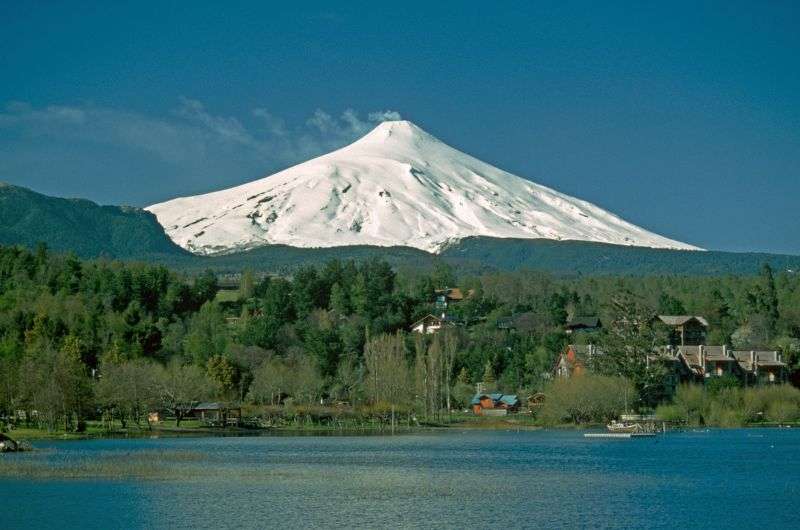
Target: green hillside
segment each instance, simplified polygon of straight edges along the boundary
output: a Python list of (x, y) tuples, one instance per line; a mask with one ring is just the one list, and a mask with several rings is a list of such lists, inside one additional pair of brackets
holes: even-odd
[(180, 256), (188, 254), (170, 241), (153, 215), (139, 208), (119, 206), (102, 206), (84, 199), (66, 199), (46, 196), (21, 187), (0, 182), (0, 244), (32, 247), (41, 242), (54, 250), (71, 251), (82, 257), (105, 256), (124, 259), (144, 259), (157, 256)]
[(762, 253), (742, 253), (711, 251), (688, 251), (612, 245), (592, 242), (485, 238), (476, 237), (465, 239), (444, 251), (441, 256), (452, 263), (465, 262), (478, 263), (501, 270), (539, 269), (566, 274), (630, 274), (641, 275), (664, 274), (699, 275), (755, 274), (764, 263), (769, 263), (775, 270), (800, 271), (800, 256)]

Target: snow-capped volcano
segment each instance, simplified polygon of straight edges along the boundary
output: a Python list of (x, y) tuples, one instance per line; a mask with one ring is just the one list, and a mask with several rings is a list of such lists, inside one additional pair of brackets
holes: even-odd
[(352, 245), (409, 246), (437, 253), (447, 244), (469, 236), (579, 240), (626, 245), (683, 249), (698, 248), (648, 232), (590, 203), (563, 194), (491, 166), (449, 146), (408, 121), (386, 121), (351, 145), (255, 181), (217, 192), (171, 200), (148, 207), (174, 242), (191, 252), (208, 255), (244, 250), (270, 244), (283, 244), (300, 247), (330, 247)]

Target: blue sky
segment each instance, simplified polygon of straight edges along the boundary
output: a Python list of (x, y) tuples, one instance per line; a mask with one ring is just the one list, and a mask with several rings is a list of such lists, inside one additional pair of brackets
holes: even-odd
[(277, 7), (268, 2), (212, 4), (78, 3), (0, 4), (0, 179), (53, 195), (85, 197), (103, 203), (145, 205), (176, 196), (199, 193), (248, 181), (350, 142), (385, 117), (403, 116), (457, 148), (509, 171), (595, 203), (655, 232), (711, 249), (800, 253), (800, 4), (793, 2), (725, 2), (603, 3), (587, 2), (517, 3), (404, 3), (347, 2), (345, 7), (309, 3), (303, 8)]

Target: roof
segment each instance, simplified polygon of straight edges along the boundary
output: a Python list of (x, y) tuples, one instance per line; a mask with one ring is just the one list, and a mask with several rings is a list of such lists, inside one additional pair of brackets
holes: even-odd
[(434, 321), (440, 323), (447, 323), (460, 324), (464, 322), (460, 318), (449, 315), (444, 315), (440, 317), (430, 314), (425, 316), (414, 322), (411, 326), (412, 329), (421, 323), (428, 321)]
[(481, 400), (484, 398), (488, 398), (492, 400), (494, 404), (502, 402), (507, 405), (515, 405), (519, 403), (518, 395), (505, 395), (501, 393), (476, 393), (473, 397), (471, 401), (471, 405), (479, 405)]
[(684, 325), (690, 321), (695, 320), (703, 326), (708, 327), (709, 325), (705, 318), (701, 316), (685, 315), (658, 315), (658, 319), (659, 319), (664, 323), (671, 326), (680, 326)]
[(518, 403), (519, 401), (517, 395), (503, 395), (500, 399), (500, 401), (508, 405), (514, 405)]
[(217, 402), (202, 402), (192, 407), (192, 410), (225, 410), (233, 408), (237, 407), (231, 407), (229, 404)]
[(779, 352), (775, 351), (755, 350), (735, 350), (731, 352), (732, 356), (737, 360), (742, 367), (748, 370), (752, 370), (752, 361), (754, 356), (758, 366), (765, 367), (785, 367), (786, 363), (782, 362), (780, 358)]
[(598, 347), (591, 344), (569, 344), (567, 348), (572, 351), (575, 355), (577, 359), (587, 358), (593, 355), (604, 353), (596, 348)]
[(455, 301), (460, 301), (466, 298), (468, 298), (474, 295), (474, 289), (470, 289), (465, 294), (460, 288), (456, 287), (457, 288), (448, 288), (436, 290), (435, 293), (437, 295), (444, 295), (448, 300)]
[(569, 329), (584, 328), (596, 328), (601, 326), (600, 319), (596, 316), (591, 316), (587, 317), (576, 317), (571, 320), (567, 323), (565, 327)]
[(417, 326), (419, 324), (430, 320), (441, 321), (441, 319), (432, 314), (428, 314), (414, 322), (412, 325), (412, 328)]

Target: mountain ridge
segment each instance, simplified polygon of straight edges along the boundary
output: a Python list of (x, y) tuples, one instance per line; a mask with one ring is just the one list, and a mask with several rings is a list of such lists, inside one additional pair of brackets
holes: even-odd
[(449, 263), (464, 274), (525, 269), (539, 270), (561, 275), (656, 274), (691, 275), (756, 274), (763, 263), (770, 263), (775, 270), (797, 273), (800, 269), (800, 256), (763, 253), (744, 253), (713, 251), (700, 252), (614, 245), (579, 241), (559, 241), (539, 239), (468, 237), (450, 245), (437, 256), (413, 247), (381, 247), (365, 245), (319, 248), (301, 248), (279, 244), (260, 247), (247, 251), (210, 257), (193, 255), (171, 242), (153, 216), (139, 208), (124, 206), (101, 206), (86, 199), (65, 199), (46, 196), (21, 187), (0, 183), (0, 245), (22, 245), (31, 248), (42, 242), (55, 251), (72, 252), (86, 258), (106, 257), (115, 259), (157, 262), (192, 273), (210, 269), (227, 273), (238, 273), (245, 269), (290, 274), (299, 266), (318, 264), (331, 259), (383, 259), (397, 267), (432, 267), (438, 261)]
[(23, 245), (31, 247), (43, 242), (52, 250), (73, 252), (81, 257), (142, 258), (159, 255), (180, 256), (188, 253), (171, 241), (151, 213), (137, 207), (100, 205), (89, 200), (80, 198), (63, 198), (44, 195), (23, 187), (0, 181), (0, 245)]

